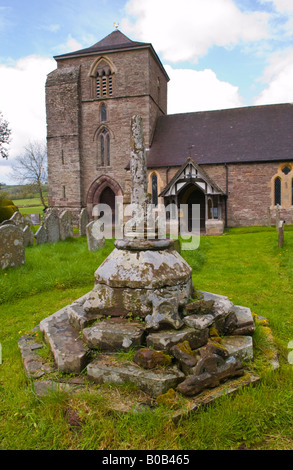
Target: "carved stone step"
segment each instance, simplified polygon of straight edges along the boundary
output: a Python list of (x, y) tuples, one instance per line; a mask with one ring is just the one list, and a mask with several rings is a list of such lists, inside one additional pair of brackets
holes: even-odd
[(69, 322), (67, 311), (66, 307), (40, 322), (40, 331), (43, 333), (45, 341), (49, 344), (56, 363), (57, 368), (61, 371), (67, 373), (80, 373), (85, 367), (88, 361), (87, 358), (87, 351), (83, 344), (77, 331)]
[(145, 392), (154, 397), (165, 393), (171, 388), (175, 388), (179, 383), (185, 379), (185, 376), (178, 368), (173, 366), (159, 369), (145, 370), (134, 363), (115, 361), (114, 356), (110, 355), (101, 354), (94, 361), (87, 366), (87, 371), (88, 377), (96, 383), (100, 384), (107, 383), (123, 384), (127, 382), (133, 383)]

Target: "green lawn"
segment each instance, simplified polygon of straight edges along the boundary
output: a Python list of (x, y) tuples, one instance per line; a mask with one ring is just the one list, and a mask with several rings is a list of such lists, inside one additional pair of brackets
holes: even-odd
[[(277, 232), (273, 229), (232, 229), (222, 237), (202, 237), (199, 249), (195, 251), (182, 251), (182, 255), (193, 268), (193, 279), (195, 288), (229, 296), (234, 303), (250, 307), (253, 313), (268, 318), (279, 354), (280, 368), (276, 371), (260, 367), (261, 381), (258, 385), (240, 390), (234, 395), (224, 397), (175, 425), (172, 420), (173, 411), (167, 406), (160, 406), (151, 410), (147, 408), (138, 413), (126, 413), (112, 410), (110, 402), (118, 397), (131, 401), (137, 396), (137, 391), (127, 387), (100, 387), (95, 392), (87, 391), (77, 394), (53, 393), (38, 399), (26, 378), (17, 342), (18, 338), (29, 331), (43, 319), (92, 289), (94, 284), (94, 271), (113, 248), (113, 243), (110, 239), (101, 251), (94, 253), (88, 251), (85, 237), (72, 239), (58, 243), (26, 248), (26, 261), (23, 267), (0, 271), (0, 314), (1, 322), (0, 339), (3, 361), (0, 368), (0, 449), (53, 450), (69, 449), (73, 450), (132, 449), (163, 450), (235, 450), (239, 448), (254, 449), (293, 449), (293, 366), (288, 363), (288, 342), (293, 339), (293, 227), (286, 227), (284, 249), (278, 249)], [(261, 359), (264, 339), (256, 332), (256, 358)]]

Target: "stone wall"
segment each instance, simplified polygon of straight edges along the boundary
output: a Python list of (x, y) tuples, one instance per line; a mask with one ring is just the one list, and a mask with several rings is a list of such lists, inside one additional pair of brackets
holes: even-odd
[[(228, 174), (228, 198), (227, 203), (228, 227), (263, 225), (277, 224), (277, 208), (274, 204), (274, 180), (279, 171), (280, 163), (274, 162), (266, 162), (264, 163), (228, 164), (227, 168)], [(226, 167), (223, 165), (206, 165), (202, 166), (226, 193), (227, 189), (226, 184)], [(293, 206), (283, 198), (282, 204), (280, 207), (280, 218), (289, 224), (293, 224)]]

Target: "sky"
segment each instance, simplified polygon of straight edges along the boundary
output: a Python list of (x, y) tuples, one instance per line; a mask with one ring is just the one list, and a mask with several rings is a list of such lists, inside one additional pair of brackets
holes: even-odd
[(24, 147), (31, 141), (46, 140), (45, 84), (47, 75), (57, 67), (54, 56), (88, 47), (101, 40), (115, 29), (114, 23), (119, 24), (119, 30), (133, 40), (152, 43), (170, 78), (168, 86), (168, 114), (293, 102), (293, 0), (88, 0), (48, 0), (44, 2), (37, 0), (0, 0), (0, 110), (10, 126), (12, 134), (8, 160), (0, 159), (0, 183), (13, 184), (10, 174), (13, 160), (24, 151)]

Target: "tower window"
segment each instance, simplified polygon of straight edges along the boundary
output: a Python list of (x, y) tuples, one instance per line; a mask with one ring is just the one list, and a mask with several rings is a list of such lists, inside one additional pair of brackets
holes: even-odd
[(156, 208), (158, 204), (158, 185), (157, 176), (154, 172), (152, 175), (152, 203)]
[(106, 105), (103, 103), (102, 102), (101, 109), (101, 113), (100, 111), (101, 117), (101, 121), (107, 121), (107, 112)]
[(105, 97), (109, 97), (112, 96), (113, 90), (113, 80), (111, 72), (108, 66), (101, 69), (100, 68), (97, 72), (96, 79), (96, 94), (97, 98)]
[(106, 166), (104, 165), (110, 166), (110, 137), (109, 133), (105, 128), (101, 133), (99, 137), (99, 149), (100, 157), (99, 155), (100, 165), (102, 166)]
[(275, 180), (274, 186), (275, 194), (275, 199), (274, 201), (275, 205), (281, 205), (281, 181), (280, 177), (277, 177)]

